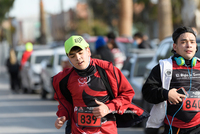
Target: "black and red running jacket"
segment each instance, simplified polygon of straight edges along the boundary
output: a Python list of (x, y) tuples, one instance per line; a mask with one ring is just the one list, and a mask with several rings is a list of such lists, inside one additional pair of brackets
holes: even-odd
[[(162, 88), (162, 84), (160, 70), (160, 65), (158, 64), (153, 68), (142, 89), (142, 91), (144, 99), (150, 103), (157, 104), (166, 100), (168, 100), (168, 91), (172, 89), (173, 88), (179, 89), (180, 87), (184, 87), (185, 90), (188, 91), (190, 90), (190, 92), (195, 91), (199, 92), (200, 86), (200, 81), (199, 77), (200, 73), (200, 63), (198, 60), (196, 64), (193, 68), (190, 67), (191, 63), (191, 60), (186, 60), (185, 58), (185, 62), (187, 66), (179, 66), (174, 59), (174, 57), (177, 57), (177, 53), (172, 59), (173, 68), (172, 72), (172, 78), (170, 82), (170, 85), (169, 90)], [(164, 123), (168, 125), (172, 124), (173, 127), (180, 128), (191, 128), (196, 126), (200, 124), (200, 112), (198, 111), (183, 111), (181, 103), (175, 105), (173, 104), (171, 105), (168, 101), (168, 104), (166, 108), (167, 112), (167, 118), (165, 118)], [(190, 79), (189, 75), (193, 76)], [(194, 105), (191, 105), (192, 107), (195, 106), (195, 102)], [(190, 74), (188, 73), (192, 73), (192, 75)], [(166, 72), (169, 71), (168, 69)], [(172, 121), (173, 118), (173, 123)]]
[[(77, 125), (77, 107), (94, 107), (99, 106), (95, 103), (95, 99), (105, 103), (107, 105), (111, 112), (116, 112), (120, 114), (124, 113), (128, 107), (131, 108), (131, 106), (138, 115), (142, 115), (144, 111), (140, 108), (136, 109), (131, 103), (133, 97), (135, 93), (132, 87), (126, 78), (117, 67), (113, 67), (112, 63), (105, 61), (97, 59), (91, 59), (89, 67), (85, 70), (78, 70), (74, 68), (66, 69), (56, 75), (52, 78), (52, 82), (55, 93), (54, 98), (59, 102), (57, 114), (58, 117), (65, 116), (67, 120), (71, 118), (71, 128), (72, 134), (83, 133), (92, 134), (96, 133), (97, 134), (116, 134), (117, 132), (116, 122), (113, 118), (104, 120), (101, 127), (81, 127)], [(115, 98), (112, 100), (109, 99), (109, 95), (100, 77), (98, 70), (96, 69), (96, 65), (97, 65), (105, 70), (111, 87)], [(71, 98), (72, 102), (69, 102)], [(65, 93), (63, 96), (63, 91)], [(117, 83), (117, 79), (118, 81), (118, 86)], [(115, 69), (115, 74), (114, 72)], [(69, 95), (70, 92), (70, 97)]]

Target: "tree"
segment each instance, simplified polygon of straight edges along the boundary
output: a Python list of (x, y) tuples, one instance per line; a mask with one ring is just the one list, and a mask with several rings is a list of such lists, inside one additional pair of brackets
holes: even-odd
[(46, 26), (45, 19), (45, 14), (43, 5), (43, 1), (41, 0), (40, 1), (40, 33), (39, 42), (42, 44), (46, 44), (46, 28), (45, 30)]
[[(132, 34), (133, 16), (133, 12), (132, 8), (133, 4), (132, 0), (92, 0), (85, 0), (91, 9), (92, 9), (94, 16), (93, 20), (103, 22), (108, 25), (108, 26), (111, 31), (118, 32), (121, 36), (125, 35), (126, 36), (131, 36)], [(100, 32), (94, 31), (95, 33), (99, 33)], [(95, 29), (97, 30), (96, 27)], [(82, 0), (78, 0), (80, 1)]]
[(100, 20), (100, 23), (103, 22), (109, 27), (109, 29), (113, 31), (118, 30), (119, 13), (119, 0), (105, 0), (107, 1), (103, 0), (85, 0), (89, 6), (94, 15), (93, 14), (93, 19), (96, 21)]
[(120, 19), (119, 23), (120, 21), (119, 26), (119, 35), (122, 36), (131, 36), (132, 34), (133, 17), (133, 4), (132, 0), (121, 0), (119, 1), (120, 3), (120, 17), (119, 21)]
[(183, 22), (183, 24), (187, 26), (191, 26), (196, 27), (199, 32), (200, 26), (200, 20), (199, 22), (200, 16), (200, 11), (199, 9), (200, 5), (200, 1), (198, 0), (182, 0), (183, 2), (182, 11), (181, 9), (181, 14)]
[[(159, 37), (161, 39), (172, 34), (173, 30), (173, 27), (176, 27), (183, 23), (181, 15), (181, 11), (183, 4), (183, 0), (165, 0), (167, 1), (161, 0), (154, 1), (152, 0), (131, 0), (134, 1), (133, 6), (133, 13), (132, 24), (137, 31), (144, 32), (151, 38)], [(96, 20), (100, 20), (104, 22), (108, 25), (111, 30), (116, 30), (117, 33), (119, 31), (118, 26), (122, 24), (121, 21), (121, 18), (119, 18), (122, 5), (119, 0), (106, 0), (108, 1), (100, 0), (85, 0), (87, 3), (92, 9), (94, 15), (94, 19)], [(123, 0), (121, 1), (127, 3), (127, 0)], [(196, 19), (197, 22), (200, 19)], [(139, 9), (140, 7), (139, 12), (138, 11), (138, 7)], [(78, 0), (81, 1), (85, 1), (83, 0)]]
[(153, 3), (152, 0), (134, 0), (133, 9), (133, 19), (134, 23), (133, 24), (133, 30), (134, 28), (133, 34), (137, 32), (140, 32), (148, 36), (150, 38), (148, 39), (156, 38), (157, 36), (158, 27), (157, 26), (157, 15), (158, 11), (157, 13), (158, 6), (157, 8), (157, 3)]
[(5, 15), (8, 11), (9, 13), (10, 8), (13, 6), (14, 0), (0, 0), (0, 24), (5, 17)]
[[(5, 18), (5, 15), (8, 11), (9, 13), (10, 8), (13, 6), (14, 0), (0, 0), (0, 22), (1, 24), (4, 18)], [(2, 41), (5, 37), (6, 34), (5, 34), (3, 29), (0, 25), (0, 41)]]
[(172, 5), (173, 17), (172, 16), (173, 24), (174, 29), (175, 28), (179, 26), (180, 26), (181, 23), (182, 25), (182, 18), (180, 14), (181, 14), (181, 9), (182, 11), (183, 4), (182, 0), (177, 0), (179, 1), (173, 0), (171, 0)]
[(171, 36), (171, 35), (173, 31), (172, 16), (172, 11), (171, 0), (159, 0), (158, 3), (158, 15), (159, 31), (159, 40), (163, 40), (165, 37), (170, 36)]

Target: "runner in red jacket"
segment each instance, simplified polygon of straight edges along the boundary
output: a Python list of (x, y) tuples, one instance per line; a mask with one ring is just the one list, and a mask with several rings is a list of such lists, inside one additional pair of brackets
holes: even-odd
[[(71, 36), (65, 43), (65, 50), (68, 57), (73, 67), (69, 69), (65, 69), (61, 72), (53, 77), (52, 83), (55, 90), (55, 94), (54, 98), (59, 102), (57, 114), (58, 118), (55, 122), (55, 127), (58, 129), (62, 127), (66, 120), (71, 120), (71, 130), (72, 134), (117, 134), (117, 127), (114, 114), (111, 112), (117, 112), (122, 115), (128, 107), (131, 102), (135, 92), (125, 77), (117, 67), (113, 67), (112, 63), (105, 61), (97, 59), (92, 59), (90, 50), (89, 45), (81, 36)], [(108, 98), (110, 97), (101, 79), (98, 71), (96, 67), (97, 65), (104, 69), (108, 77), (109, 82), (114, 94), (115, 99), (111, 100)], [(119, 85), (116, 85), (118, 81)]]
[(22, 56), (21, 63), (21, 67), (19, 68), (22, 68), (26, 62), (27, 62), (33, 51), (33, 47), (32, 43), (28, 42), (27, 42), (25, 46), (26, 48), (26, 52), (25, 50)]

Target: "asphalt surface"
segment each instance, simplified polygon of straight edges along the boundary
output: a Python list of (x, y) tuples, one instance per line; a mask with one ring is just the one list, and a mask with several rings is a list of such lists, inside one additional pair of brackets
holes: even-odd
[[(58, 103), (56, 101), (48, 100), (41, 100), (39, 94), (25, 94), (12, 92), (9, 87), (9, 79), (8, 75), (5, 70), (5, 68), (0, 68), (0, 134), (64, 134), (64, 127), (63, 127), (59, 130), (55, 128), (54, 123), (57, 117), (56, 116), (57, 107)], [(122, 128), (118, 129), (118, 134), (144, 134), (143, 129), (141, 128)]]

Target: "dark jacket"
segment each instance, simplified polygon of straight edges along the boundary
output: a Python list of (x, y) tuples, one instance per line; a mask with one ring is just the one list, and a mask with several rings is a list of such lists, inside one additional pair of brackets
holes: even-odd
[(111, 62), (114, 64), (115, 64), (114, 61), (114, 57), (110, 50), (107, 46), (103, 46), (99, 47), (96, 51), (96, 54), (101, 56), (101, 59), (104, 60)]
[(148, 49), (152, 48), (148, 41), (142, 41), (142, 43), (138, 45), (138, 48), (150, 48)]
[(6, 62), (6, 65), (9, 73), (18, 73), (19, 71), (20, 65), (18, 61), (14, 64), (11, 64), (10, 62), (10, 58), (8, 58)]
[(104, 60), (111, 62), (115, 65), (114, 60), (114, 56), (109, 48), (108, 48), (104, 39), (102, 36), (99, 36), (97, 39), (97, 41), (95, 43), (96, 54), (99, 55), (100, 55), (101, 59)]
[[(176, 61), (172, 57), (172, 70), (172, 78), (170, 82), (169, 90), (162, 88), (161, 74), (160, 70), (160, 66), (159, 64), (154, 67), (151, 72), (144, 85), (143, 86), (142, 91), (144, 99), (149, 102), (155, 104), (168, 100), (168, 93), (170, 89), (174, 88), (178, 89), (181, 87), (185, 88), (186, 91), (194, 92), (197, 91), (199, 92), (199, 84), (200, 82), (199, 77), (196, 76), (200, 74), (200, 63), (198, 60), (196, 64), (192, 69), (191, 66), (191, 60), (185, 60), (185, 62), (187, 66), (181, 66), (177, 65)], [(179, 128), (190, 128), (195, 126), (199, 124), (200, 122), (200, 112), (196, 111), (185, 111), (181, 108), (182, 109), (178, 109), (181, 107), (181, 103), (175, 105), (171, 104), (167, 101), (167, 108), (166, 106), (167, 112), (167, 116), (170, 122), (171, 122), (173, 116), (174, 117), (172, 126)], [(164, 121), (166, 125), (170, 125), (169, 124), (166, 117)], [(190, 76), (190, 72), (192, 74), (192, 78), (187, 76)], [(188, 101), (187, 104), (188, 106)]]

